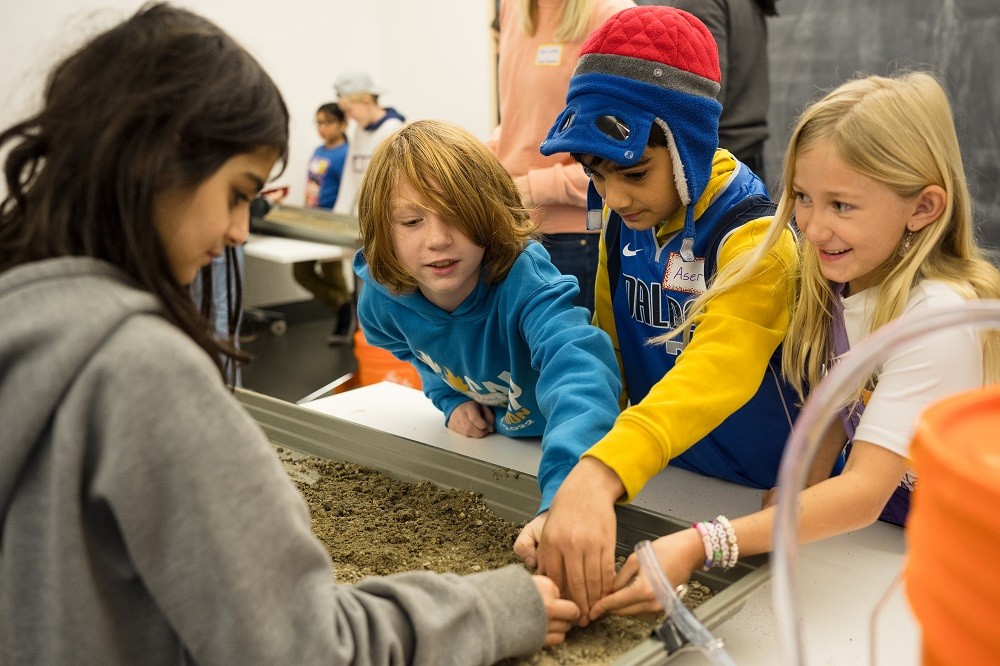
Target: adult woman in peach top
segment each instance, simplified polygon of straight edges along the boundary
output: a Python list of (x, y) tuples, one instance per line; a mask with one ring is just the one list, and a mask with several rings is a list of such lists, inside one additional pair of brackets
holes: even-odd
[(563, 109), (569, 80), (577, 63), (580, 48), (590, 32), (618, 11), (636, 5), (632, 0), (500, 0), (498, 12), (498, 78), (500, 122), (489, 142), (491, 148), (514, 177), (524, 204), (532, 209), (544, 236), (542, 241), (557, 268), (563, 273), (577, 277), (581, 290), (575, 302), (593, 312), (594, 286), (598, 255), (598, 230), (586, 230), (586, 197), (589, 180), (582, 168), (568, 153), (544, 157), (538, 149), (553, 121)]

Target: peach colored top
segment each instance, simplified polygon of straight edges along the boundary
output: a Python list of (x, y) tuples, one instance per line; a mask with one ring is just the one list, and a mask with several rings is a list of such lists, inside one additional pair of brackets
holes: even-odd
[[(564, 107), (569, 81), (577, 62), (579, 51), (587, 36), (573, 42), (556, 43), (553, 36), (560, 24), (562, 0), (538, 0), (538, 17), (536, 35), (528, 36), (522, 30), (517, 0), (501, 0), (500, 13), (498, 86), (501, 124), (494, 132), (488, 144), (518, 183), (525, 204), (536, 208), (535, 218), (541, 223), (543, 233), (585, 233), (586, 194), (589, 181), (581, 166), (567, 153), (545, 157), (540, 154), (539, 147), (555, 119)], [(588, 33), (600, 26), (607, 18), (621, 10), (636, 5), (632, 0), (595, 0)]]

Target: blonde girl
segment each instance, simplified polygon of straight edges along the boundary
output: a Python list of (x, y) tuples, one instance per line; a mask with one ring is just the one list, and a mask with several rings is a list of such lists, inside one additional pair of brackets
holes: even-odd
[[(783, 350), (783, 372), (802, 398), (823, 377), (826, 367), (869, 333), (902, 316), (918, 317), (930, 308), (1000, 295), (1000, 273), (984, 259), (974, 240), (971, 205), (949, 102), (939, 83), (927, 73), (910, 73), (891, 78), (873, 76), (847, 82), (804, 111), (792, 135), (785, 157), (784, 191), (767, 240), (742, 266), (720, 275), (712, 291), (726, 290), (745, 276), (792, 222), (798, 227), (802, 258), (797, 299)], [(928, 404), (944, 396), (996, 380), (1000, 374), (1000, 335), (949, 329), (897, 348), (859, 390), (826, 435), (809, 480), (815, 484), (801, 492), (800, 537), (812, 541), (869, 525), (878, 518), (902, 525), (915, 479), (906, 459), (916, 416)], [(653, 545), (670, 580), (685, 581), (697, 565), (731, 567), (739, 556), (768, 552), (772, 539), (773, 507), (731, 522), (722, 518), (661, 538)], [(657, 607), (643, 578), (635, 578), (637, 563), (633, 556), (619, 572), (614, 591), (591, 610), (592, 619), (606, 612), (633, 613)], [(847, 463), (842, 474), (826, 479), (835, 457), (847, 446)], [(730, 546), (722, 558), (710, 544), (722, 536)], [(694, 306), (703, 306), (711, 291)]]

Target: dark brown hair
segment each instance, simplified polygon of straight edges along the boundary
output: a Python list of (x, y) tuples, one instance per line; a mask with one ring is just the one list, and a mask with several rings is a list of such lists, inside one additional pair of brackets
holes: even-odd
[(324, 113), (334, 118), (340, 122), (346, 122), (346, 117), (344, 113), (336, 103), (330, 102), (322, 105), (317, 109), (317, 113)]
[[(283, 165), (287, 158), (288, 112), (277, 87), (251, 55), (215, 24), (188, 11), (159, 3), (144, 6), (133, 16), (90, 40), (54, 68), (48, 79), (40, 112), (0, 132), (0, 149), (9, 148), (3, 171), (8, 193), (0, 205), (0, 272), (31, 261), (63, 256), (91, 256), (116, 265), (163, 302), (168, 318), (223, 366), (246, 358), (230, 340), (218, 339), (207, 316), (213, 282), (206, 271), (202, 275), (201, 313), (195, 305), (187, 285), (176, 282), (153, 222), (153, 197), (165, 189), (194, 187), (215, 173), (229, 158), (263, 147), (275, 148)], [(234, 293), (231, 312), (240, 311), (239, 270), (230, 247), (227, 271)]]

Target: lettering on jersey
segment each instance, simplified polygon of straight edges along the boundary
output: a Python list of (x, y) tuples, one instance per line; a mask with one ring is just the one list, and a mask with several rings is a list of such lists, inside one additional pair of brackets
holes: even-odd
[[(622, 277), (624, 283), (629, 311), (632, 318), (649, 326), (660, 329), (664, 332), (674, 329), (684, 321), (692, 300), (679, 301), (666, 291), (661, 283), (645, 283), (623, 272)], [(682, 351), (685, 345), (682, 339), (673, 339), (664, 343), (666, 354), (677, 355)]]
[(686, 261), (677, 253), (671, 253), (669, 257), (663, 280), (663, 287), (669, 290), (695, 294), (700, 294), (706, 292), (706, 287), (704, 271), (704, 258), (695, 257), (693, 261)]
[(415, 350), (415, 356), (427, 366), (454, 390), (483, 405), (494, 407), (506, 406), (507, 411), (503, 421), (510, 431), (524, 428), (535, 422), (530, 418), (531, 410), (521, 404), (519, 400), (523, 390), (513, 379), (510, 372), (506, 370), (498, 374), (495, 381), (490, 379), (477, 381), (467, 376), (459, 376), (448, 368), (439, 364), (424, 351)]

